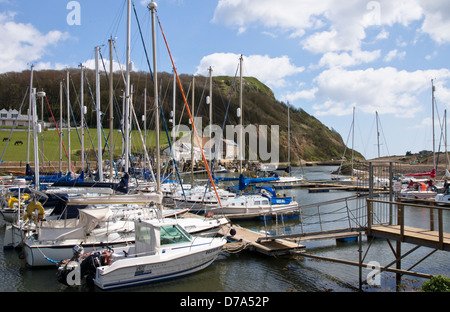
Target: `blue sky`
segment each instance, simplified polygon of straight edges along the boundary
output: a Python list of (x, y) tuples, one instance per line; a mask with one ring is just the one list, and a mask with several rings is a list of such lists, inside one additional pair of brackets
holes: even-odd
[[(431, 150), (433, 146), (431, 120), (431, 78), (436, 86), (436, 151), (439, 147), (440, 123), (450, 101), (450, 73), (448, 66), (450, 35), (450, 2), (446, 0), (384, 0), (376, 1), (354, 0), (282, 0), (278, 1), (260, 0), (159, 0), (157, 11), (176, 63), (178, 73), (208, 75), (207, 68), (212, 65), (214, 75), (234, 75), (241, 53), (244, 57), (244, 76), (255, 76), (273, 90), (277, 99), (304, 110), (340, 133), (345, 141), (349, 138), (353, 107), (355, 107), (355, 126), (354, 147), (368, 158), (377, 157), (375, 111), (380, 115), (381, 156), (402, 155), (407, 151)], [(108, 39), (115, 36), (118, 59), (122, 65), (125, 61), (126, 0), (78, 0), (80, 25), (68, 25), (67, 16), (76, 12), (68, 0), (0, 0), (0, 72), (22, 71), (34, 64), (37, 69), (77, 67), (81, 63), (92, 68), (95, 46), (101, 46), (104, 57), (108, 58)], [(133, 13), (132, 24), (132, 60), (137, 70), (148, 70)], [(147, 1), (133, 0), (150, 50), (150, 15), (146, 7)], [(158, 71), (172, 72), (170, 61), (160, 32), (158, 32)]]

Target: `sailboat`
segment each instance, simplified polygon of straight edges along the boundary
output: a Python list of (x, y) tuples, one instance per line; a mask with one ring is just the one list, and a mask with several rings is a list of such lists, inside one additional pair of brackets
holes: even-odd
[[(159, 219), (150, 220), (136, 220), (135, 225), (135, 243), (122, 249), (116, 248), (114, 253), (107, 255), (107, 261), (100, 262), (101, 266), (93, 265), (91, 278), (96, 285), (103, 289), (108, 289), (133, 285), (177, 277), (196, 272), (210, 265), (216, 258), (225, 243), (225, 239), (211, 238), (193, 238), (180, 226), (177, 220)], [(155, 19), (156, 3), (152, 1), (148, 6), (152, 16), (154, 72), (156, 76), (155, 41)], [(83, 267), (83, 262), (79, 261), (73, 266), (75, 261), (71, 261), (59, 271), (63, 281), (67, 281), (68, 274), (78, 267)], [(157, 173), (156, 177), (157, 193), (160, 194), (159, 145), (159, 137), (157, 128)], [(158, 106), (157, 80), (155, 76), (154, 80), (156, 104)], [(131, 0), (128, 0), (128, 17), (130, 16), (131, 6)], [(157, 127), (159, 126), (159, 111), (157, 108), (156, 117)], [(103, 254), (107, 251), (91, 255), (94, 257), (99, 254)], [(82, 253), (77, 252), (77, 260)], [(87, 260), (87, 264), (91, 263), (92, 258)]]
[[(173, 220), (163, 219), (164, 220), (136, 221), (135, 244), (119, 248), (106, 248), (93, 253), (86, 254), (83, 245), (75, 250), (74, 257), (62, 263), (58, 269), (58, 280), (65, 285), (81, 285), (81, 280), (91, 281), (98, 287), (104, 290), (138, 285), (180, 277), (200, 271), (213, 263), (227, 241), (223, 238), (214, 238), (194, 237), (188, 234), (178, 222)], [(78, 281), (71, 278), (75, 272), (79, 272)]]
[[(284, 214), (298, 213), (298, 203), (292, 197), (279, 195), (270, 187), (259, 187), (256, 192), (252, 190), (252, 192), (244, 192), (249, 185), (257, 183), (264, 183), (277, 181), (279, 177), (265, 178), (244, 178), (242, 172), (242, 154), (244, 141), (241, 136), (240, 161), (239, 170), (240, 174), (238, 179), (239, 183), (231, 189), (236, 193), (236, 196), (225, 199), (218, 205), (205, 205), (206, 212), (212, 212), (216, 214), (222, 214), (230, 218), (247, 218), (262, 217)], [(239, 112), (241, 129), (240, 135), (242, 136), (243, 115), (242, 102), (242, 67), (243, 57), (241, 54), (240, 61), (240, 108)], [(223, 181), (228, 178), (222, 178)]]
[(288, 109), (288, 166), (285, 171), (285, 175), (277, 177), (279, 179), (273, 182), (272, 181), (274, 189), (286, 189), (294, 187), (297, 187), (303, 184), (305, 180), (303, 176), (302, 175), (298, 176), (293, 176), (291, 171), (292, 171), (290, 159), (290, 106), (288, 101), (287, 105)]
[[(410, 181), (406, 188), (402, 189), (399, 195), (401, 197), (409, 199), (410, 198), (435, 198), (437, 194), (437, 189), (435, 185), (433, 185), (433, 181), (436, 177), (436, 173), (437, 167), (435, 153), (435, 128), (434, 123), (435, 95), (434, 97), (435, 88), (432, 78), (431, 82), (432, 107), (432, 124), (433, 158), (433, 167), (430, 172), (416, 173), (404, 174), (402, 175), (410, 179)], [(417, 178), (423, 178), (419, 181)]]

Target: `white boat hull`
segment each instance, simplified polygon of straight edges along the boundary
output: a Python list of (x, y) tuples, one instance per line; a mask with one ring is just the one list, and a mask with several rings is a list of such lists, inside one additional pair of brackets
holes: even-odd
[[(81, 240), (74, 239), (68, 240), (46, 242), (36, 241), (32, 239), (26, 239), (24, 243), (24, 250), (26, 262), (28, 266), (35, 267), (50, 266), (58, 262), (72, 258), (73, 247), (81, 243), (86, 252), (101, 249), (106, 245), (114, 248), (134, 243), (135, 236), (134, 227), (134, 221), (121, 228), (128, 230), (121, 232), (114, 230), (107, 237), (105, 234), (99, 235), (92, 234), (85, 239)], [(179, 218), (179, 223), (183, 225), (188, 233), (198, 235), (215, 235), (224, 224), (229, 222), (223, 218), (215, 219), (183, 218)], [(17, 240), (22, 237), (17, 237)]]
[(210, 210), (216, 214), (222, 214), (231, 218), (234, 216), (241, 218), (252, 218), (260, 216), (268, 216), (285, 213), (295, 213), (298, 209), (298, 203), (294, 202), (293, 203), (284, 205), (272, 205), (269, 207), (263, 207), (259, 206), (253, 207), (237, 207), (227, 206), (211, 208)]
[[(95, 285), (104, 290), (132, 286), (160, 281), (180, 277), (200, 271), (213, 263), (222, 249), (226, 241), (219, 239), (214, 239), (207, 243), (194, 243), (188, 246), (181, 246), (179, 252), (173, 252), (178, 246), (173, 246), (167, 256), (163, 253), (154, 255), (135, 257), (122, 258), (118, 261), (113, 263), (109, 266), (98, 267), (94, 281)], [(190, 254), (186, 255), (186, 249), (190, 249)]]

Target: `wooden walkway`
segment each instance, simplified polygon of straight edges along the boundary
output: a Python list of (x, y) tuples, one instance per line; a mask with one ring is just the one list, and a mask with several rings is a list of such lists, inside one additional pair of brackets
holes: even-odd
[[(237, 232), (233, 235), (229, 234), (231, 229), (229, 225), (225, 225), (218, 233), (225, 236), (231, 241), (236, 242), (229, 246), (225, 245), (225, 250), (240, 250), (247, 249), (254, 250), (263, 254), (273, 256), (287, 255), (291, 253), (291, 251), (304, 249), (306, 246), (285, 239), (268, 237), (262, 233), (237, 226), (232, 226), (232, 229)], [(241, 246), (234, 244), (239, 242)]]
[(418, 245), (437, 249), (441, 250), (450, 251), (450, 234), (442, 233), (442, 237), (440, 240), (440, 235), (439, 231), (432, 231), (424, 229), (406, 226), (405, 226), (403, 232), (400, 225), (395, 225), (383, 226), (379, 225), (377, 226), (373, 226), (370, 231), (371, 235), (377, 237), (396, 240), (399, 241)]
[[(367, 199), (367, 211), (368, 221), (367, 234), (371, 236), (394, 240), (442, 250), (450, 251), (450, 234), (444, 231), (444, 220), (443, 211), (449, 212), (450, 208), (446, 207), (432, 205), (406, 204), (400, 201), (394, 202), (370, 199)], [(422, 208), (425, 212), (423, 217), (426, 221), (428, 211), (429, 229), (416, 228), (405, 224), (405, 205), (414, 208)], [(392, 225), (381, 224), (374, 222), (375, 217), (374, 212), (376, 209), (374, 205), (383, 205), (392, 211), (396, 210), (397, 220), (396, 224)], [(437, 212), (437, 221), (436, 217)]]

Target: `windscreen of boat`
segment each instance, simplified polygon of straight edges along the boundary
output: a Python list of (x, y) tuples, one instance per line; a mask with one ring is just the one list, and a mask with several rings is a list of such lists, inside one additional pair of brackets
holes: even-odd
[(190, 242), (191, 236), (186, 232), (180, 228), (175, 225), (169, 225), (165, 226), (161, 226), (160, 231), (160, 244), (163, 245), (182, 243), (186, 242)]

